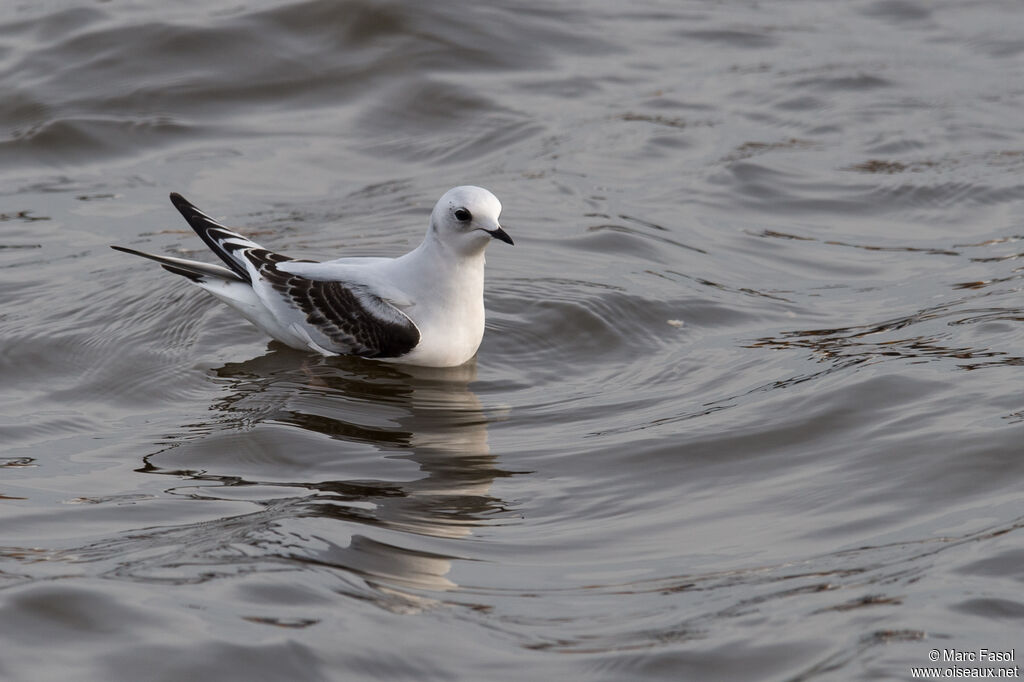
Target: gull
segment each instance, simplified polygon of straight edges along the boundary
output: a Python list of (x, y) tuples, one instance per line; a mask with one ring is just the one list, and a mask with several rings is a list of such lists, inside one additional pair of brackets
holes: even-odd
[(447, 191), (434, 207), (426, 234), (420, 246), (399, 257), (350, 257), (320, 262), (294, 259), (269, 250), (212, 219), (177, 193), (170, 193), (170, 201), (224, 265), (148, 253), (121, 246), (110, 248), (156, 261), (166, 270), (185, 277), (234, 309), (262, 331), (288, 346), (325, 355), (351, 355), (419, 366), (446, 367), (460, 366), (474, 357), (483, 337), (485, 312), (483, 298), (485, 249), (494, 238), (513, 245), (513, 241), (498, 222), (501, 204), (491, 192), (480, 187), (462, 186)]

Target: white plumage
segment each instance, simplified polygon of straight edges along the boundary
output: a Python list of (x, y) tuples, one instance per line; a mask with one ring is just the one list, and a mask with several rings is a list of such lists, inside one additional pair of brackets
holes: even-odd
[(179, 258), (150, 254), (119, 246), (111, 248), (156, 260), (167, 270), (186, 277), (230, 306), (263, 331), (289, 346), (328, 355), (351, 355), (425, 366), (458, 366), (475, 356), (484, 332), (484, 250), (493, 238), (513, 243), (498, 221), (502, 205), (490, 191), (478, 187), (463, 186), (447, 191), (435, 205), (424, 241), (414, 250), (398, 258), (344, 258), (323, 262), (295, 260), (272, 252), (213, 220), (179, 195), (171, 193), (171, 200), (192, 227), (227, 267)]

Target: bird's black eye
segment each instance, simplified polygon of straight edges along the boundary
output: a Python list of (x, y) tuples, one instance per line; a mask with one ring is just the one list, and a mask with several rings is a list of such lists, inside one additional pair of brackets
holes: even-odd
[(464, 208), (458, 208), (454, 211), (454, 215), (457, 220), (464, 222), (471, 220), (472, 216), (468, 210)]

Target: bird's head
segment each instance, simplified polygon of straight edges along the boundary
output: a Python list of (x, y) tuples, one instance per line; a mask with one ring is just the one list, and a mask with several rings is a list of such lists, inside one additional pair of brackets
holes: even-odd
[(514, 241), (502, 228), (498, 221), (502, 206), (497, 198), (488, 190), (473, 186), (460, 186), (447, 191), (436, 204), (431, 217), (431, 229), (442, 242), (462, 254), (472, 254), (482, 252), (492, 239), (498, 239), (511, 245)]

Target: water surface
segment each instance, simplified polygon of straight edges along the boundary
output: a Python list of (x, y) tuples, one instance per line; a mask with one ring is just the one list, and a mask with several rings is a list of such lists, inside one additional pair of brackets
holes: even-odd
[[(1024, 174), (1024, 10), (1015, 2), (688, 3), (436, 3), (307, 1), (180, 4), (70, 2), (11, 6), (0, 23), (0, 295), (0, 520), (0, 632), (6, 641), (0, 675), (11, 680), (135, 680), (908, 679), (932, 649), (1021, 649), (1024, 302)], [(419, 242), (432, 204), (447, 188), (470, 182), (495, 191), (516, 246), (488, 250), (487, 333), (475, 363), (446, 371), (311, 356), (275, 344), (186, 281), (106, 248), (110, 243), (204, 259), (210, 255), (165, 199), (173, 189), (267, 246), (300, 258), (401, 254)]]

